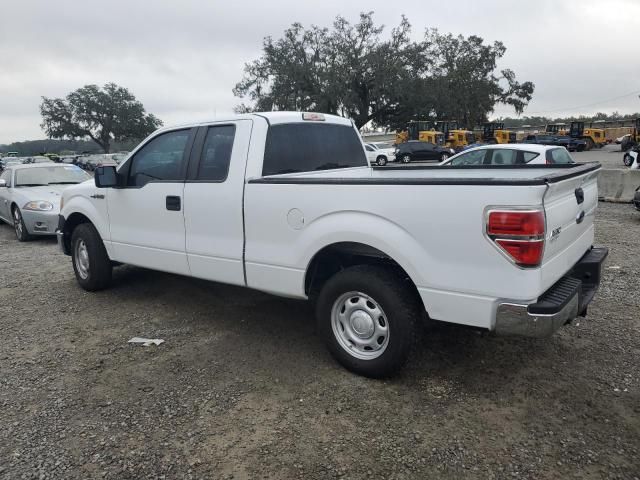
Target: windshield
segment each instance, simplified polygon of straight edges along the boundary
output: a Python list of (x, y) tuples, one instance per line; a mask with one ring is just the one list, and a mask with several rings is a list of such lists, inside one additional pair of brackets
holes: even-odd
[(15, 177), (15, 187), (26, 186), (40, 186), (56, 184), (75, 184), (83, 182), (91, 178), (88, 174), (78, 167), (71, 165), (60, 166), (56, 165), (52, 165), (51, 167), (23, 168), (16, 170)]

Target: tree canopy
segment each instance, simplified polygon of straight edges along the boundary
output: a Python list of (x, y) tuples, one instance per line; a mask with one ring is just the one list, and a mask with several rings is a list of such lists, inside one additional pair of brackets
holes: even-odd
[(532, 97), (534, 86), (531, 82), (518, 83), (514, 72), (508, 69), (497, 71), (497, 62), (506, 53), (506, 47), (500, 41), (487, 45), (482, 38), (475, 36), (466, 37), (442, 34), (437, 29), (427, 29), (420, 41), (411, 40), (411, 24), (404, 16), (399, 25), (391, 30), (390, 35), (384, 37), (384, 27), (375, 24), (372, 12), (361, 14), (358, 22), (353, 24), (338, 15), (331, 29), (314, 26), (307, 28), (296, 22), (278, 39), (264, 38), (262, 56), (245, 65), (244, 76), (234, 89), (234, 94), (249, 101), (238, 106), (238, 111), (303, 110), (339, 114), (353, 119), (359, 128), (371, 121), (379, 126), (401, 128), (411, 119), (454, 120), (469, 127), (484, 121), (497, 103), (510, 104), (519, 115)]
[(64, 98), (43, 98), (40, 109), (43, 120), (41, 126), (49, 138), (65, 139), (89, 138), (96, 143), (108, 154), (113, 141), (120, 142), (135, 139), (142, 139), (162, 125), (161, 121), (152, 114), (147, 114), (142, 104), (125, 88), (109, 82), (101, 88), (96, 85), (88, 85), (71, 92)]

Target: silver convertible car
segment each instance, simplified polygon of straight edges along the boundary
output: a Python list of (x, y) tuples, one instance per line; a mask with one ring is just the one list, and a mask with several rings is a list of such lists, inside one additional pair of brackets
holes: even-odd
[(48, 163), (36, 163), (34, 164), (11, 164), (0, 174), (0, 219), (14, 226), (17, 238), (21, 241), (27, 241), (34, 235), (54, 235), (57, 226), (61, 195), (62, 191), (70, 185), (81, 183), (92, 177), (75, 165), (71, 165)]

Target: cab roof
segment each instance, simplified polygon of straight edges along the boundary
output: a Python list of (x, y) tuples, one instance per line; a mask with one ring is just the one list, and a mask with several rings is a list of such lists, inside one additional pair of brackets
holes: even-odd
[[(262, 119), (273, 125), (289, 123), (324, 123), (337, 124), (351, 127), (353, 125), (352, 120), (336, 115), (312, 112), (276, 111), (274, 112), (259, 112), (235, 115), (226, 115), (207, 120), (169, 126), (159, 129), (158, 132), (163, 131), (174, 130), (178, 128), (188, 128), (229, 121)], [(310, 119), (302, 118), (306, 115), (314, 116), (317, 115), (321, 116), (324, 120)]]

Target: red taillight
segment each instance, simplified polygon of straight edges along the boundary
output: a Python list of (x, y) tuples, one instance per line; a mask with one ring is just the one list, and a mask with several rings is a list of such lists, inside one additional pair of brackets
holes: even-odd
[(490, 235), (504, 235), (535, 236), (544, 235), (545, 229), (545, 222), (543, 213), (539, 211), (533, 212), (505, 211), (493, 211), (489, 213), (487, 232)]
[(535, 267), (540, 265), (544, 252), (545, 220), (543, 211), (523, 211), (495, 210), (488, 213), (486, 230), (488, 236), (495, 244), (499, 248), (518, 265), (524, 267)]

